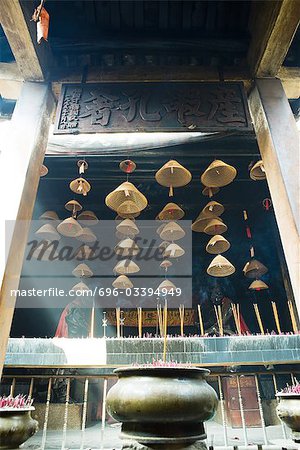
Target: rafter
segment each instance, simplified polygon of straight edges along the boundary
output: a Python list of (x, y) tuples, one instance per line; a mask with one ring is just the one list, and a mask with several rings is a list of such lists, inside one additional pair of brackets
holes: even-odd
[(47, 77), (47, 71), (51, 58), (51, 53), (48, 45), (45, 41), (38, 45), (36, 41), (36, 23), (29, 21), (34, 10), (34, 2), (30, 0), (29, 1), (11, 0), (1, 0), (0, 15), (0, 21), (13, 53), (19, 69), (20, 73), (25, 80), (34, 81), (44, 81)]
[(249, 29), (252, 36), (248, 53), (248, 61), (252, 76), (257, 77), (275, 77), (282, 65), (300, 21), (300, 5), (298, 0), (266, 0), (262, 1), (255, 1), (252, 6), (252, 10), (249, 22)]

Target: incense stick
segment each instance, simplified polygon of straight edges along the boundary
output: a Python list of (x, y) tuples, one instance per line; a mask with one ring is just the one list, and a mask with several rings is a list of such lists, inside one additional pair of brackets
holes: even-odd
[(90, 333), (90, 338), (94, 338), (94, 334), (95, 318), (95, 310), (94, 303), (91, 311), (91, 316)]
[(185, 310), (184, 305), (180, 305), (179, 308), (180, 321), (181, 333), (182, 338), (184, 335), (184, 320)]
[(237, 307), (237, 314), (239, 329), (239, 334), (243, 334), (241, 332), (241, 325), (240, 310), (240, 306), (238, 302)]
[(237, 304), (231, 303), (232, 310), (234, 318), (236, 329), (238, 334), (241, 335), (240, 315), (239, 312), (239, 304)]
[(222, 310), (221, 305), (218, 305), (218, 309), (219, 321), (219, 331), (221, 336), (223, 336), (224, 335), (223, 330), (223, 325)]
[(216, 305), (214, 305), (214, 308), (217, 321), (218, 328), (220, 329), (220, 324), (218, 311)]
[(272, 301), (271, 304), (272, 304), (272, 308), (273, 312), (276, 325), (278, 334), (281, 334), (281, 329), (279, 319), (277, 308), (277, 307), (276, 303)]
[(120, 338), (120, 307), (117, 307), (116, 310), (116, 317), (117, 333), (117, 338)]
[(157, 306), (157, 314), (158, 318), (159, 332), (161, 337), (162, 337), (164, 333), (163, 328), (163, 324), (162, 309), (160, 304), (158, 305)]
[(261, 318), (258, 306), (257, 304), (253, 304), (256, 316), (259, 326), (261, 333), (262, 334), (264, 335), (265, 334)]
[(293, 305), (291, 300), (288, 300), (288, 306), (290, 314), (291, 320), (293, 331), (294, 333), (298, 333), (298, 329), (296, 319), (294, 310)]
[(138, 324), (138, 332), (139, 338), (142, 338), (142, 308), (140, 307), (137, 308)]
[(164, 331), (164, 340), (163, 357), (163, 361), (166, 362), (167, 348), (167, 300), (165, 300), (164, 313), (164, 319), (163, 323)]
[(198, 312), (199, 320), (200, 332), (201, 336), (204, 336), (204, 330), (203, 321), (201, 309), (201, 305), (199, 303), (198, 306)]

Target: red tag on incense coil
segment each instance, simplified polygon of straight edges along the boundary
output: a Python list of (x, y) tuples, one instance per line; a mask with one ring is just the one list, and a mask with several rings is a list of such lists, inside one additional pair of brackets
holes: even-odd
[(132, 173), (136, 168), (136, 163), (135, 165), (134, 161), (128, 159), (128, 160), (121, 161), (119, 165), (120, 169), (124, 172), (128, 174)]
[(272, 205), (272, 203), (270, 199), (269, 198), (265, 198), (263, 201), (263, 206), (266, 211), (270, 211), (269, 210)]
[(247, 226), (246, 229), (246, 233), (248, 238), (251, 239), (252, 237), (251, 231), (249, 226)]

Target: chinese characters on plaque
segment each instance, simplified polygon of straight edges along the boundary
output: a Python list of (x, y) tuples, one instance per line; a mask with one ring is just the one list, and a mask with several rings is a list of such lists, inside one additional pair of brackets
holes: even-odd
[(63, 85), (57, 112), (55, 134), (66, 133), (130, 132), (147, 131), (200, 131), (251, 130), (251, 124), (247, 102), (242, 83), (194, 83), (131, 83), (73, 84)]

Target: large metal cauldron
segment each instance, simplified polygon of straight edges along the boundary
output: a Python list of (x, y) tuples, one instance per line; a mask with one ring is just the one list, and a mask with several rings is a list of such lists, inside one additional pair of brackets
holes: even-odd
[(17, 448), (38, 431), (38, 422), (31, 417), (31, 412), (35, 409), (32, 407), (27, 408), (19, 409), (0, 409), (0, 449), (15, 449)]
[(135, 440), (142, 444), (159, 444), (192, 443), (206, 438), (203, 423), (213, 417), (217, 407), (218, 401), (217, 395), (213, 388), (206, 382), (205, 378), (209, 374), (209, 370), (197, 368), (169, 367), (159, 367), (139, 368), (132, 367), (116, 369), (119, 380), (110, 390), (107, 397), (107, 408), (110, 415), (116, 420), (122, 423), (122, 438)]

